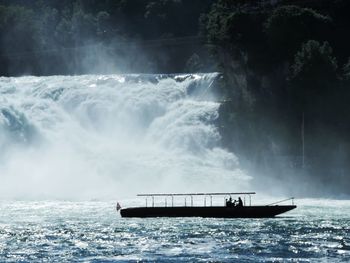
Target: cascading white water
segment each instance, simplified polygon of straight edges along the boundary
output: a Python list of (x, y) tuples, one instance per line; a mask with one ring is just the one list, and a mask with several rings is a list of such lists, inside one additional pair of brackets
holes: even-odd
[(217, 74), (207, 74), (170, 76), (158, 75), (99, 75), (36, 77), (0, 78), (0, 198), (33, 199), (53, 198), (74, 199), (110, 198), (133, 195), (137, 192), (163, 192), (216, 191), (241, 190), (247, 187), (250, 178), (239, 169), (236, 157), (231, 153), (217, 146), (220, 136), (213, 122), (218, 116), (218, 104), (211, 95), (210, 87)]

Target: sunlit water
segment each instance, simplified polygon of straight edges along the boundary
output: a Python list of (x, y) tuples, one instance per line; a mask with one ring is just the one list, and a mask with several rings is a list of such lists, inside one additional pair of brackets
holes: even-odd
[(115, 202), (73, 202), (43, 201), (39, 202), (5, 201), (0, 202), (0, 262), (7, 262), (78, 262), (130, 262), (141, 261), (176, 262), (180, 261), (197, 262), (350, 262), (350, 201), (308, 201), (301, 202), (297, 209), (274, 219), (216, 219), (192, 218), (168, 219), (164, 218), (142, 219), (123, 219), (115, 212)]

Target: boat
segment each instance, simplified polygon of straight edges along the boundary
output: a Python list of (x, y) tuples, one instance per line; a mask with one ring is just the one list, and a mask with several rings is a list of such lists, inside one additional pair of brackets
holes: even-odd
[[(200, 217), (223, 218), (271, 218), (296, 208), (293, 197), (266, 205), (251, 205), (251, 195), (255, 195), (255, 192), (242, 192), (238, 193), (184, 193), (162, 194), (158, 193), (154, 194), (138, 194), (137, 196), (146, 197), (146, 206), (140, 207), (134, 207), (122, 208), (118, 202), (117, 206), (117, 210), (120, 210), (121, 217), (136, 217), (140, 218), (159, 217)], [(204, 205), (194, 205), (193, 198), (197, 196), (201, 196), (204, 197)], [(224, 201), (223, 205), (213, 205), (213, 198), (218, 196), (224, 197)], [(174, 197), (185, 197), (185, 205), (174, 205)], [(164, 206), (155, 205), (155, 197), (164, 197)], [(238, 202), (233, 202), (232, 195), (239, 195)], [(292, 204), (288, 205), (279, 205), (277, 204), (291, 200)], [(148, 198), (151, 198), (152, 202), (151, 205), (148, 205)], [(168, 206), (168, 198), (172, 199)], [(187, 203), (187, 198), (189, 198), (191, 202)], [(210, 203), (206, 202), (209, 197)], [(243, 196), (243, 202), (240, 196)]]

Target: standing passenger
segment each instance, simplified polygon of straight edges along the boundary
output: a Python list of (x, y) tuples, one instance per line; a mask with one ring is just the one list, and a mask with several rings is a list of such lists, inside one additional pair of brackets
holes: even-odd
[(236, 206), (240, 207), (243, 207), (243, 203), (241, 198), (239, 196), (238, 201), (238, 205)]

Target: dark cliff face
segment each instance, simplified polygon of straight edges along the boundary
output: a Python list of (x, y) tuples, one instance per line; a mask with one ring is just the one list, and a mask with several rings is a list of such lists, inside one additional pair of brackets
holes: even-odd
[[(222, 139), (222, 145), (237, 154), (243, 167), (249, 171), (255, 179), (256, 187), (268, 188), (275, 183), (279, 183), (281, 189), (294, 194), (309, 196), (335, 195), (339, 194), (348, 195), (350, 181), (347, 175), (350, 170), (349, 161), (350, 156), (349, 137), (343, 133), (347, 130), (348, 118), (343, 111), (346, 107), (345, 99), (348, 95), (346, 88), (346, 81), (335, 78), (328, 82), (331, 73), (319, 74), (319, 79), (312, 83), (309, 78), (306, 82), (296, 85), (305, 85), (301, 93), (310, 92), (314, 89), (319, 88), (313, 95), (302, 96), (303, 100), (300, 102), (298, 93), (292, 93), (293, 85), (288, 77), (289, 72), (283, 65), (277, 70), (268, 74), (259, 74), (240, 65), (242, 61), (238, 60), (234, 67), (232, 62), (227, 64), (223, 62), (224, 76), (220, 88), (223, 99), (219, 112), (219, 119), (217, 123)], [(338, 96), (342, 91), (344, 98)]]
[(335, 2), (325, 1), (307, 1), (310, 4), (286, 5), (280, 1), (273, 7), (251, 9), (251, 5), (238, 7), (228, 1), (219, 1), (212, 8), (207, 17), (204, 31), (212, 45), (212, 51), (225, 78), (222, 95), (224, 102), (220, 109), (219, 127), (221, 132), (223, 144), (237, 154), (247, 169), (251, 171), (255, 178), (263, 178), (258, 183), (266, 183), (269, 177), (288, 186), (298, 184), (294, 192), (309, 195), (336, 194), (340, 193), (349, 194), (348, 188), (350, 181), (348, 176), (350, 152), (349, 143), (349, 117), (345, 113), (348, 108), (346, 101), (350, 98), (348, 78), (347, 77), (349, 50), (342, 48), (344, 43), (348, 43), (349, 39), (343, 30), (345, 25), (350, 25), (350, 20), (344, 16), (344, 9), (349, 9), (349, 4), (344, 1)]
[[(282, 108), (273, 110), (257, 106), (249, 100), (239, 99), (227, 99), (222, 102), (219, 111), (219, 117), (217, 123), (222, 139), (222, 145), (237, 155), (242, 166), (253, 176), (257, 188), (265, 190), (277, 185), (287, 193), (303, 196), (336, 196), (340, 194), (349, 195), (349, 179), (347, 175), (350, 170), (349, 162), (350, 152), (350, 146), (348, 138), (341, 133), (345, 130), (337, 128), (342, 124), (338, 122), (333, 126), (305, 113), (301, 116), (291, 112), (287, 112)], [(237, 97), (245, 87), (246, 83), (241, 87), (237, 86), (237, 82), (229, 79), (226, 84), (237, 91)]]

